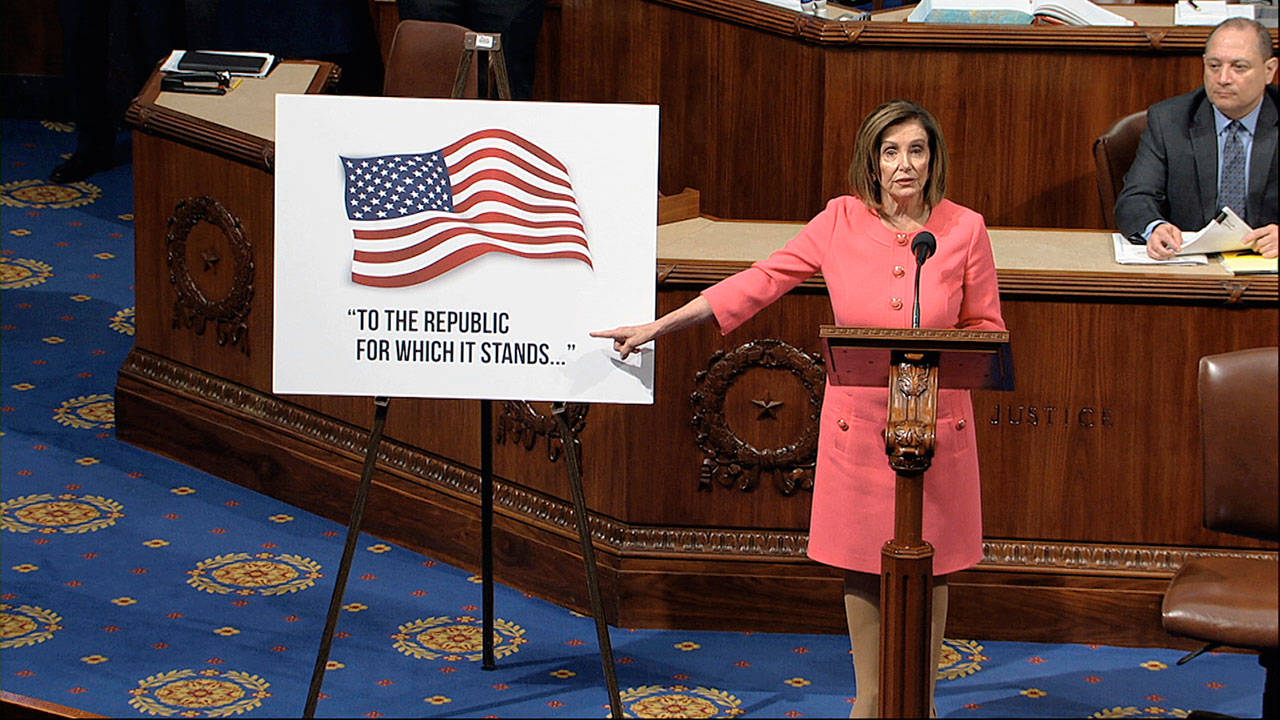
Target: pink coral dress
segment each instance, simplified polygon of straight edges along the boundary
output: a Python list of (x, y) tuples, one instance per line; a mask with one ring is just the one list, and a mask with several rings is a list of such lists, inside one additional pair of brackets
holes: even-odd
[[(725, 335), (814, 273), (823, 272), (837, 324), (854, 326), (911, 327), (915, 260), (909, 247), (914, 234), (899, 234), (885, 227), (874, 213), (852, 196), (835, 197), (793, 240), (765, 260), (703, 291)], [(821, 416), (808, 555), (819, 562), (855, 571), (879, 574), (882, 544), (892, 537), (895, 473), (888, 467), (883, 438), (887, 417), (888, 388), (839, 387), (827, 384)], [(981, 497), (973, 409), (968, 390), (943, 390), (939, 393), (936, 453), (924, 481), (923, 536), (935, 549), (934, 574), (947, 574), (976, 564), (982, 557)], [(996, 272), (988, 234), (981, 214), (946, 200), (936, 207), (924, 227), (937, 237), (937, 251), (924, 265), (921, 278), (921, 327), (1003, 330)]]

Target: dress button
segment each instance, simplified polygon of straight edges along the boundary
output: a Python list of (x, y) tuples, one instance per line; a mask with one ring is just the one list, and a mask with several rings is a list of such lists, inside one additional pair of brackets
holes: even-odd
[(847, 431), (849, 427), (848, 423), (843, 419), (839, 419), (836, 423), (840, 430)]
[(902, 278), (905, 274), (905, 269), (900, 265), (893, 267), (892, 273), (895, 278)]
[(955, 426), (956, 430), (963, 430), (967, 425), (967, 421), (965, 418), (961, 418), (956, 421)]
[(894, 298), (890, 301), (890, 305), (893, 310), (899, 310), (903, 308), (903, 303), (901, 299), (898, 298)]
[(908, 241), (907, 236), (902, 234), (898, 234), (896, 238), (896, 243), (899, 245), (906, 245)]

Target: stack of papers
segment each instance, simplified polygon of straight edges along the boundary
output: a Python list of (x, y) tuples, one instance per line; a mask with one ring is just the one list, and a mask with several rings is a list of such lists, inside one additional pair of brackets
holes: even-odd
[(1206, 254), (1195, 255), (1175, 256), (1167, 260), (1158, 260), (1148, 256), (1145, 245), (1131, 244), (1121, 233), (1112, 233), (1115, 259), (1118, 264), (1131, 265), (1204, 265), (1208, 262)]
[(1223, 207), (1217, 216), (1207, 225), (1199, 231), (1182, 234), (1183, 244), (1177, 255), (1167, 260), (1152, 259), (1147, 255), (1145, 245), (1130, 244), (1120, 233), (1113, 233), (1113, 242), (1116, 262), (1122, 264), (1183, 265), (1198, 265), (1207, 263), (1207, 253), (1234, 253), (1241, 251), (1251, 252), (1242, 239), (1253, 230), (1229, 207)]

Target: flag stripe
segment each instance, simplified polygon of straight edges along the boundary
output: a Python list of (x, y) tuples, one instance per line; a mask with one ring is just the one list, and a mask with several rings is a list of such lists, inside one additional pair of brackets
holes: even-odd
[(508, 162), (528, 172), (549, 183), (570, 189), (571, 185), (566, 178), (559, 177), (506, 150), (498, 148), (484, 148), (468, 155), (456, 163), (451, 162), (446, 164), (451, 176), (460, 177), (465, 176), (463, 172), (478, 162), (491, 159)]
[(575, 216), (580, 217), (576, 206), (550, 205), (541, 205), (529, 203), (518, 199), (501, 191), (484, 189), (476, 191), (457, 202), (455, 206), (455, 212), (464, 212), (473, 208), (480, 203), (488, 201), (495, 201), (532, 213), (571, 213)]
[(429, 238), (408, 247), (388, 250), (356, 250), (353, 255), (356, 262), (377, 263), (395, 262), (417, 256), (457, 236), (468, 234), (473, 234), (492, 239), (527, 245), (536, 245), (566, 242), (581, 245), (585, 250), (586, 244), (585, 238), (568, 235), (557, 235), (535, 238), (519, 234), (494, 232), (489, 230), (477, 228), (458, 227), (434, 234)]
[(429, 250), (403, 260), (377, 263), (352, 262), (353, 271), (364, 275), (386, 277), (411, 273), (430, 265), (468, 245), (479, 244), (487, 244), (499, 249), (540, 256), (558, 252), (571, 252), (590, 258), (590, 253), (579, 244), (571, 242), (554, 242), (543, 244), (532, 244), (520, 242), (512, 242), (491, 238), (475, 233), (457, 236)]
[(361, 274), (353, 271), (351, 280), (359, 284), (378, 287), (404, 287), (428, 281), (471, 260), (492, 252), (499, 252), (532, 259), (563, 258), (579, 260), (591, 266), (591, 259), (579, 252), (565, 251), (542, 254), (521, 252), (485, 243), (475, 243), (466, 246), (438, 261), (418, 270), (408, 273), (382, 277)]
[(527, 182), (504, 170), (492, 169), (487, 169), (476, 173), (465, 179), (453, 184), (455, 194), (462, 194), (474, 184), (487, 180), (498, 181), (519, 189), (537, 197), (558, 201), (571, 203), (574, 199), (572, 195), (556, 192)]
[(354, 237), (359, 240), (380, 240), (404, 237), (443, 223), (455, 223), (462, 221), (477, 223), (508, 223), (530, 228), (569, 228), (585, 231), (580, 221), (568, 219), (554, 220), (531, 220), (500, 212), (483, 212), (474, 216), (452, 217), (443, 215), (427, 219), (401, 227), (375, 230), (371, 229), (354, 229)]
[(442, 154), (447, 157), (454, 154), (468, 144), (479, 140), (498, 139), (507, 140), (530, 153), (549, 165), (568, 175), (568, 170), (559, 160), (546, 151), (515, 134), (501, 129), (488, 129), (475, 132), (461, 139), (441, 150)]
[(549, 222), (556, 221), (566, 224), (581, 224), (581, 216), (570, 208), (559, 212), (548, 211), (530, 212), (515, 207), (509, 202), (492, 199), (480, 199), (464, 212), (424, 211), (403, 217), (390, 220), (372, 220), (353, 223), (357, 232), (368, 231), (399, 230), (413, 224), (438, 217), (450, 219), (459, 222), (468, 222), (470, 217), (487, 212), (501, 213), (518, 219), (522, 222)]

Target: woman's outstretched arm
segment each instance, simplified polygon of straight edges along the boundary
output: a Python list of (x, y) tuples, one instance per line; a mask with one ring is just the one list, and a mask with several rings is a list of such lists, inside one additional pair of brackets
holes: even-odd
[(714, 315), (711, 305), (701, 294), (682, 306), (649, 323), (633, 326), (622, 326), (608, 330), (591, 332), (590, 336), (610, 338), (614, 340), (614, 349), (620, 353), (620, 357), (624, 359), (642, 345), (660, 336), (696, 325), (711, 319)]

